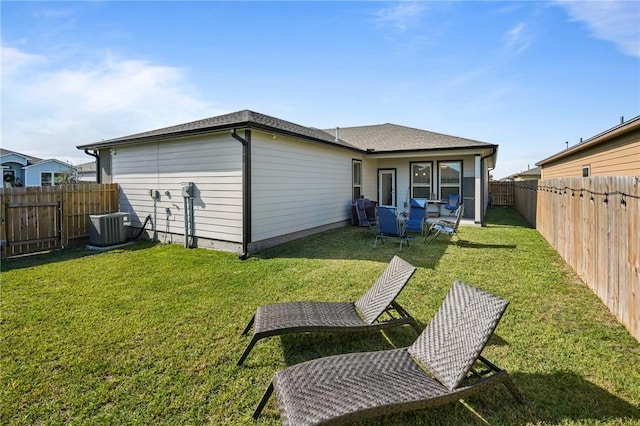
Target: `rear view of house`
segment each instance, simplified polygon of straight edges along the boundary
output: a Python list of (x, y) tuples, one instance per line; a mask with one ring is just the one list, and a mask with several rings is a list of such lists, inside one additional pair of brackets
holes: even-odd
[(191, 246), (207, 247), (238, 252), (243, 256), (286, 241), (349, 223), (353, 200), (362, 197), (406, 210), (409, 198), (446, 198), (448, 194), (459, 194), (469, 219), (482, 224), (488, 196), (488, 171), (496, 165), (497, 145), (391, 124), (322, 130), (297, 124), (248, 110), (77, 147), (98, 158), (97, 171), (99, 182), (120, 184), (121, 209), (131, 215), (132, 225), (141, 227), (148, 218), (151, 234), (162, 241), (182, 242)]

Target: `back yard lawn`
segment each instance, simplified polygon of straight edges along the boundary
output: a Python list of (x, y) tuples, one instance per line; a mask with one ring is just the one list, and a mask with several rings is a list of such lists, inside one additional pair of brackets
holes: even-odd
[[(74, 250), (2, 263), (1, 301), (0, 424), (252, 424), (252, 412), (275, 371), (305, 360), (338, 353), (387, 349), (409, 345), (416, 337), (409, 326), (381, 333), (334, 336), (326, 334), (277, 337), (259, 341), (242, 368), (234, 365), (249, 340), (240, 334), (258, 305), (289, 300), (355, 300), (369, 287), (397, 251), (397, 244), (389, 242), (374, 249), (372, 234), (350, 227), (334, 230), (277, 247), (241, 262), (234, 254), (170, 245), (137, 244), (131, 248), (102, 253)], [(458, 248), (442, 237), (429, 247), (417, 240), (399, 254), (419, 269), (397, 300), (424, 326), (432, 317), (456, 278), (508, 299), (511, 303), (483, 355), (510, 372), (529, 403), (521, 407), (502, 386), (463, 402), (365, 423), (383, 425), (520, 424), (640, 424), (640, 346), (539, 235), (509, 209), (492, 208), (487, 228), (460, 227), (462, 242)], [(256, 424), (280, 424), (274, 397)]]

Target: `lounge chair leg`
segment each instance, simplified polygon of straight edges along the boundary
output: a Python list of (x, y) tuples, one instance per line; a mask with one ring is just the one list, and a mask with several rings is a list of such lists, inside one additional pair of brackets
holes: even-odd
[(254, 314), (249, 322), (242, 333), (242, 335), (247, 335), (249, 331), (254, 323), (255, 318), (255, 314)]
[(257, 420), (261, 413), (264, 407), (268, 401), (270, 397), (273, 392), (274, 388), (273, 382), (271, 382), (263, 395), (263, 396), (256, 409), (253, 414), (253, 420)]
[(259, 339), (260, 338), (254, 335), (238, 361), (236, 366), (241, 366), (243, 362), (244, 361), (255, 344)]

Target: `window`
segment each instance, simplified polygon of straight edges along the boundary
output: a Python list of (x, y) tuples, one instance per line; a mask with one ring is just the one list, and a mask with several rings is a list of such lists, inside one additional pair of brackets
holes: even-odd
[(353, 201), (362, 197), (362, 162), (358, 160), (353, 160), (352, 163), (353, 174), (352, 178), (353, 192)]
[(52, 173), (48, 172), (41, 172), (41, 186), (51, 186), (53, 185), (52, 180)]
[(588, 165), (582, 167), (582, 177), (589, 177), (590, 175), (590, 166)]
[(65, 183), (66, 179), (66, 173), (62, 172), (54, 172), (56, 173), (48, 172), (41, 172), (41, 186), (45, 186), (60, 185)]
[(64, 173), (54, 173), (54, 181), (55, 185), (60, 185), (66, 182), (66, 174)]
[(412, 183), (411, 194), (411, 198), (421, 198), (432, 199), (432, 162), (424, 162), (422, 163), (411, 163), (411, 185)]
[(447, 200), (450, 195), (454, 195), (456, 194), (461, 195), (462, 169), (462, 161), (447, 161), (438, 163), (439, 169), (439, 198), (442, 200)]

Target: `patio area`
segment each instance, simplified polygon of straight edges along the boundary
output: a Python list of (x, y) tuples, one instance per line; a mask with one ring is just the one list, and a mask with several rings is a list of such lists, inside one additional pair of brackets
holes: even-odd
[[(416, 339), (416, 332), (407, 326), (381, 332), (341, 335), (325, 334), (290, 335), (261, 340), (241, 367), (235, 365), (249, 338), (240, 334), (258, 305), (296, 300), (347, 301), (359, 298), (396, 254), (418, 268), (397, 301), (425, 327), (457, 278), (511, 302), (483, 355), (508, 371), (528, 402), (523, 407), (502, 386), (446, 406), (371, 420), (361, 424), (374, 425), (525, 425), (529, 424), (600, 425), (640, 424), (640, 345), (540, 236), (511, 209), (491, 207), (487, 227), (460, 225), (458, 247), (443, 236), (427, 246), (420, 238), (399, 250), (392, 240), (375, 248), (371, 231), (351, 226), (333, 230), (281, 245), (240, 261), (235, 254), (146, 242), (99, 254), (85, 250), (69, 250), (2, 263), (2, 291), (0, 381), (1, 387), (0, 424), (191, 424), (236, 425), (254, 424), (251, 415), (275, 371), (307, 360), (342, 353), (381, 350), (410, 345)], [(256, 424), (277, 425), (281, 421), (273, 398)]]

